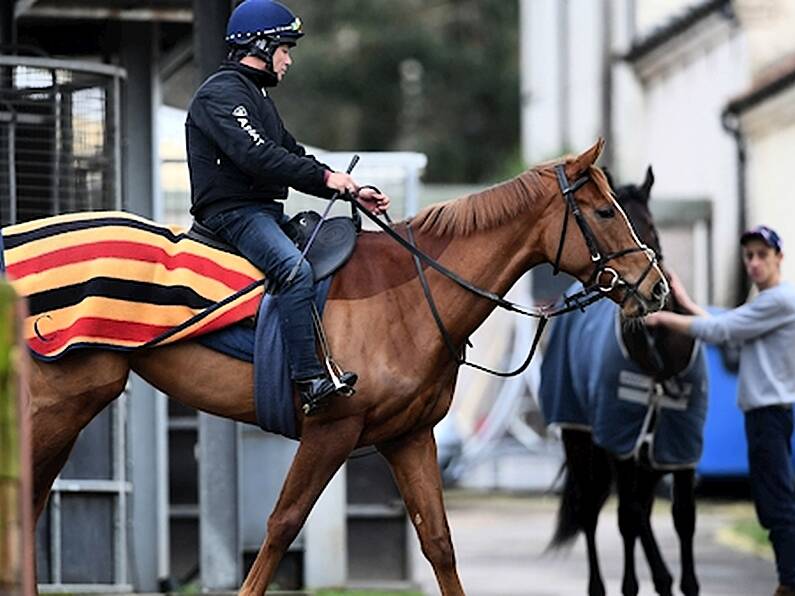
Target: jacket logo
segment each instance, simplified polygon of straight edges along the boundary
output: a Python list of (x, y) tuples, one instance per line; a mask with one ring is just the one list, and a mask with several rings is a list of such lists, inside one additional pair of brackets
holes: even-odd
[(244, 106), (240, 105), (235, 108), (232, 113), (235, 117), (240, 127), (249, 135), (256, 146), (266, 144), (260, 133), (251, 124), (249, 120), (247, 111)]

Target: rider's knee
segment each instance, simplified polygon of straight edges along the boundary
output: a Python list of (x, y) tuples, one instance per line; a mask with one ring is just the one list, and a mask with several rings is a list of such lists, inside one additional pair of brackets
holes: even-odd
[(287, 280), (289, 275), (293, 275), (290, 285), (297, 286), (311, 286), (313, 282), (313, 271), (311, 266), (308, 261), (291, 260), (282, 268), (283, 272), (282, 279), (278, 280), (283, 283)]

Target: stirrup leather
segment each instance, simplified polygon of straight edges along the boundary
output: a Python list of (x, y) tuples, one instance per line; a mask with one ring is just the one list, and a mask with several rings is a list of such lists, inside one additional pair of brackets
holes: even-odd
[[(330, 349), (322, 322), (316, 307), (313, 303), (311, 310), (313, 318), (313, 322), (323, 357), (323, 362), (327, 373), (335, 388), (335, 393), (349, 398), (355, 394), (354, 386), (358, 379), (356, 373), (344, 371), (332, 358)], [(324, 405), (328, 398), (305, 403), (301, 406), (305, 415), (311, 415)]]

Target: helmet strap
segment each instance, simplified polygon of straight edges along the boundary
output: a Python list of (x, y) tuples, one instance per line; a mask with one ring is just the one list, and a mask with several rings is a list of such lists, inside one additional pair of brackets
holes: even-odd
[(247, 49), (247, 53), (264, 61), (269, 71), (273, 72), (273, 57), (275, 50), (278, 46), (276, 41), (266, 38), (261, 38), (253, 41)]

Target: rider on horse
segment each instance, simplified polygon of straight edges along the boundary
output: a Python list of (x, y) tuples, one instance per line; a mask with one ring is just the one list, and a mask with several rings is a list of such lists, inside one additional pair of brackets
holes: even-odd
[[(278, 310), (292, 378), (304, 403), (311, 406), (310, 411), (333, 395), (337, 389), (318, 358), (311, 310), (314, 293), (311, 267), (280, 227), (287, 220), (282, 203), (291, 187), (329, 200), (336, 192), (356, 194), (359, 201), (373, 213), (384, 211), (390, 205), (388, 197), (372, 189), (361, 189), (349, 174), (336, 172), (307, 153), (285, 128), (268, 90), (280, 82), (292, 63), (290, 51), (303, 35), (301, 20), (282, 4), (271, 0), (245, 0), (233, 11), (227, 26), (228, 59), (199, 88), (191, 101), (186, 122), (186, 134), (192, 193), (191, 212), (198, 221), (235, 248), (269, 277), (270, 288), (278, 290)], [(299, 261), (300, 266), (290, 283), (285, 283)], [(352, 386), (357, 376), (351, 373), (344, 376)]]

